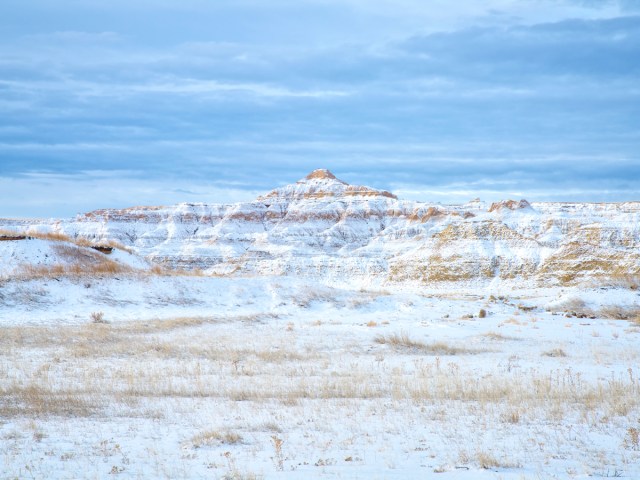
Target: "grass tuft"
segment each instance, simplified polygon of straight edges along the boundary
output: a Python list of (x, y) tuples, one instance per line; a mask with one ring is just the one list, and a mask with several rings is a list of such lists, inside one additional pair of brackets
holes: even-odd
[(566, 353), (563, 349), (559, 348), (554, 348), (556, 349), (549, 350), (542, 353), (542, 356), (553, 357), (553, 358), (560, 357), (567, 357)]
[(196, 448), (200, 448), (204, 446), (213, 446), (222, 444), (229, 445), (241, 444), (244, 440), (240, 434), (226, 430), (225, 431), (213, 430), (206, 430), (192, 437), (190, 443)]
[(485, 350), (476, 350), (452, 346), (444, 342), (440, 342), (426, 343), (411, 339), (406, 332), (402, 331), (388, 335), (379, 335), (374, 338), (374, 341), (379, 344), (387, 345), (399, 351), (414, 353), (421, 353), (433, 355), (444, 355), (475, 354), (487, 351)]

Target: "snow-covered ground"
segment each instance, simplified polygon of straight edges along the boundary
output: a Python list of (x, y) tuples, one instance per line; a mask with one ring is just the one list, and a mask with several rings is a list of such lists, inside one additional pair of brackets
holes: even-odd
[(294, 277), (220, 278), (129, 273), (98, 277), (4, 280), (0, 285), (0, 478), (89, 478), (364, 478), (518, 479), (612, 477), (640, 478), (640, 325), (637, 321), (605, 319), (613, 309), (639, 310), (639, 291), (626, 288), (511, 290), (507, 288), (456, 290), (358, 290), (338, 289)]

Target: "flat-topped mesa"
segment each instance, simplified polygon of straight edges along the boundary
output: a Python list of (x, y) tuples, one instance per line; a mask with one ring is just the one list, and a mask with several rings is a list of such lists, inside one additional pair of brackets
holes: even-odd
[(136, 206), (119, 209), (100, 209), (76, 215), (76, 222), (113, 222), (136, 223), (149, 223), (153, 224), (158, 223), (175, 207), (159, 206)]
[(258, 201), (278, 199), (291, 200), (320, 199), (333, 197), (337, 198), (344, 197), (384, 197), (392, 199), (397, 199), (397, 197), (388, 191), (378, 190), (368, 187), (351, 185), (337, 178), (333, 173), (326, 169), (318, 169), (313, 171), (305, 177), (294, 184), (287, 185), (276, 189), (264, 195), (258, 197)]

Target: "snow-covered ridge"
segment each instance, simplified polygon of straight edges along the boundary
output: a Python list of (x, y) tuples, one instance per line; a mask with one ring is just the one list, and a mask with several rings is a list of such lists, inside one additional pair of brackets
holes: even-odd
[(303, 179), (291, 185), (276, 189), (262, 196), (258, 197), (257, 201), (263, 201), (267, 202), (272, 199), (285, 199), (291, 201), (295, 200), (314, 199), (320, 199), (328, 197), (332, 197), (337, 198), (350, 196), (359, 197), (385, 197), (395, 199), (398, 198), (389, 192), (385, 191), (376, 190), (372, 188), (363, 186), (354, 186), (336, 178), (331, 172), (325, 169), (319, 169), (313, 171)]
[(612, 203), (530, 203), (525, 200), (508, 200), (489, 205), (477, 199), (461, 206), (401, 200), (391, 193), (369, 187), (350, 185), (340, 180), (327, 170), (316, 170), (296, 183), (275, 189), (251, 202), (219, 205), (186, 203), (173, 206), (98, 210), (67, 220), (0, 220), (0, 227), (26, 231), (56, 232), (97, 242), (109, 240), (120, 242), (151, 262), (172, 268), (201, 269), (208, 273), (230, 275), (293, 275), (316, 278), (332, 283), (442, 285), (465, 283), (492, 285), (507, 283), (533, 285), (562, 285), (589, 282), (606, 282), (640, 274), (640, 202)]

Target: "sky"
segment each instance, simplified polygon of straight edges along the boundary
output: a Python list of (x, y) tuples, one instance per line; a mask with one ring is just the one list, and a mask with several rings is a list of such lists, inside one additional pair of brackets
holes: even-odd
[(0, 7), (0, 217), (67, 217), (94, 209), (193, 202), (226, 203), (249, 200), (276, 187), (295, 182), (316, 168), (327, 168), (346, 182), (389, 190), (406, 199), (458, 204), (477, 197), (487, 201), (521, 197), (533, 201), (640, 201), (640, 0), (269, 0), (2, 0)]

